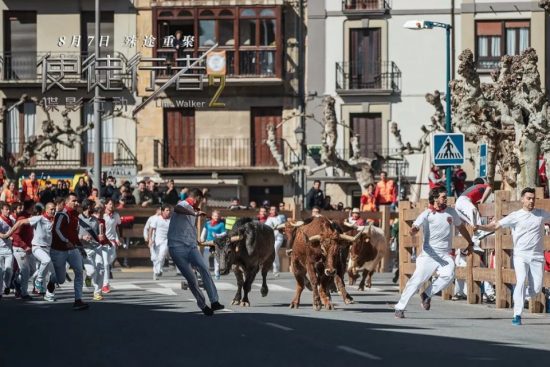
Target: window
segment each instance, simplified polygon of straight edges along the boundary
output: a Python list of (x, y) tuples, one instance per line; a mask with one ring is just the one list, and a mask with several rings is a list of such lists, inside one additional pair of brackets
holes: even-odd
[(19, 11), (15, 12), (4, 12), (4, 49), (5, 53), (4, 78), (7, 80), (28, 80), (36, 78), (37, 66), (37, 39), (36, 12), (28, 11)]
[[(33, 102), (25, 102), (23, 104), (13, 108), (6, 112), (5, 135), (6, 139), (4, 139), (5, 148), (7, 153), (13, 155), (15, 159), (21, 152), (22, 154), (26, 138), (36, 134), (36, 104)], [(8, 103), (9, 106), (14, 104)]]
[(226, 50), (228, 75), (237, 76), (251, 76), (282, 77), (282, 60), (281, 7), (229, 7), (187, 8), (167, 10), (157, 10), (156, 19), (157, 41), (159, 45), (155, 55), (159, 57), (168, 56), (170, 64), (175, 64), (170, 58), (182, 57), (181, 48), (178, 52), (163, 45), (163, 39), (180, 31), (184, 36), (192, 36), (195, 41), (192, 46), (187, 47), (182, 51), (197, 57), (203, 52), (217, 43), (221, 49)]
[[(107, 12), (100, 12), (100, 53), (101, 57), (108, 55), (114, 55), (114, 12)], [(81, 19), (81, 49), (83, 53), (93, 53), (94, 51), (96, 40), (88, 37), (95, 37), (95, 12), (82, 12)]]
[(476, 23), (476, 38), (477, 56), (478, 68), (488, 70), (497, 68), (503, 55), (518, 55), (530, 46), (530, 21), (480, 21)]

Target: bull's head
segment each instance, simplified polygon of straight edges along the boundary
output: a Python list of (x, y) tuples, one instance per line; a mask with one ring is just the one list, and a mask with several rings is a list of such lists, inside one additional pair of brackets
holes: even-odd
[(360, 237), (362, 233), (360, 232), (355, 236), (351, 236), (334, 232), (326, 232), (321, 235), (316, 235), (309, 237), (304, 233), (305, 238), (307, 243), (312, 246), (320, 246), (321, 252), (325, 259), (325, 268), (324, 272), (326, 276), (333, 276), (336, 272), (336, 264), (340, 251), (349, 246)]
[(302, 221), (294, 222), (290, 221), (286, 221), (288, 222), (283, 223), (276, 227), (276, 229), (283, 232), (288, 242), (289, 240), (293, 238), (293, 234), (295, 230), (303, 225), (305, 223)]
[(219, 265), (219, 270), (221, 275), (227, 275), (235, 261), (236, 254), (239, 250), (239, 243), (242, 239), (242, 236), (237, 235), (235, 236), (226, 236), (214, 239), (215, 253), (215, 258)]

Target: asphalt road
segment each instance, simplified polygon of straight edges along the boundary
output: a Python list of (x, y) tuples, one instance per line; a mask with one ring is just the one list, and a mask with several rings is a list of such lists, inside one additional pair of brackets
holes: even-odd
[(357, 303), (345, 306), (337, 294), (332, 295), (336, 305), (335, 311), (312, 311), (311, 292), (304, 291), (301, 309), (291, 310), (288, 305), (293, 295), (294, 282), (289, 274), (269, 279), (270, 293), (265, 299), (260, 296), (258, 278), (250, 299), (252, 307), (229, 306), (236, 288), (232, 273), (217, 282), (221, 300), (228, 308), (211, 317), (202, 316), (189, 292), (181, 289), (181, 277), (171, 271), (159, 281), (152, 281), (150, 272), (116, 272), (111, 292), (100, 302), (91, 302), (91, 289), (86, 289), (85, 294), (91, 305), (89, 310), (77, 312), (72, 310), (72, 283), (64, 284), (58, 293), (58, 301), (52, 304), (41, 301), (25, 302), (6, 295), (0, 302), (0, 367), (23, 366), (121, 366), (143, 366), (152, 367), (175, 366), (350, 366), (354, 365), (407, 366), (492, 366), (545, 365), (550, 359), (550, 316), (525, 313), (523, 327), (511, 326), (511, 310), (498, 310), (490, 305), (468, 305), (464, 302), (441, 301), (437, 296), (432, 303), (432, 310), (426, 312), (420, 308), (418, 295), (414, 298), (402, 320), (395, 319), (391, 307), (398, 299), (398, 288), (391, 283), (389, 274), (375, 275), (373, 289), (361, 293), (354, 287), (348, 287)]

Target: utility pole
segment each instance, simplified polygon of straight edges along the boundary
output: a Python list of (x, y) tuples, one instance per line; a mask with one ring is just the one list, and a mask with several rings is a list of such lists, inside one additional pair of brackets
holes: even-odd
[(94, 168), (93, 181), (94, 179), (95, 186), (98, 190), (98, 197), (101, 197), (101, 185), (102, 163), (102, 124), (100, 110), (100, 93), (99, 80), (100, 76), (97, 67), (97, 60), (100, 56), (100, 49), (99, 45), (100, 35), (100, 19), (99, 0), (95, 0), (95, 65), (94, 70), (96, 81), (94, 103), (93, 107), (94, 111)]

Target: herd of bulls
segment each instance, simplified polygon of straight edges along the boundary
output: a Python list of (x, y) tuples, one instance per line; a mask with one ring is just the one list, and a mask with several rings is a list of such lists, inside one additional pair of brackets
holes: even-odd
[[(344, 277), (347, 270), (350, 286), (363, 274), (358, 288), (363, 291), (365, 286), (370, 287), (372, 275), (387, 250), (387, 242), (382, 230), (372, 225), (357, 227), (344, 223), (335, 223), (320, 215), (295, 223), (288, 221), (275, 229), (282, 231), (286, 237), (291, 268), (296, 280), (296, 291), (289, 307), (298, 309), (304, 286), (313, 291), (313, 309), (320, 310), (323, 306), (328, 310), (332, 310), (331, 291), (338, 290), (346, 304), (353, 303), (353, 299), (346, 290)], [(269, 293), (266, 281), (267, 274), (271, 269), (275, 255), (273, 229), (250, 218), (242, 218), (237, 221), (228, 235), (205, 244), (214, 247), (221, 274), (226, 274), (232, 269), (236, 276), (238, 289), (232, 303), (250, 307), (248, 295), (257, 274), (261, 269), (262, 277), (261, 295), (265, 297)]]

